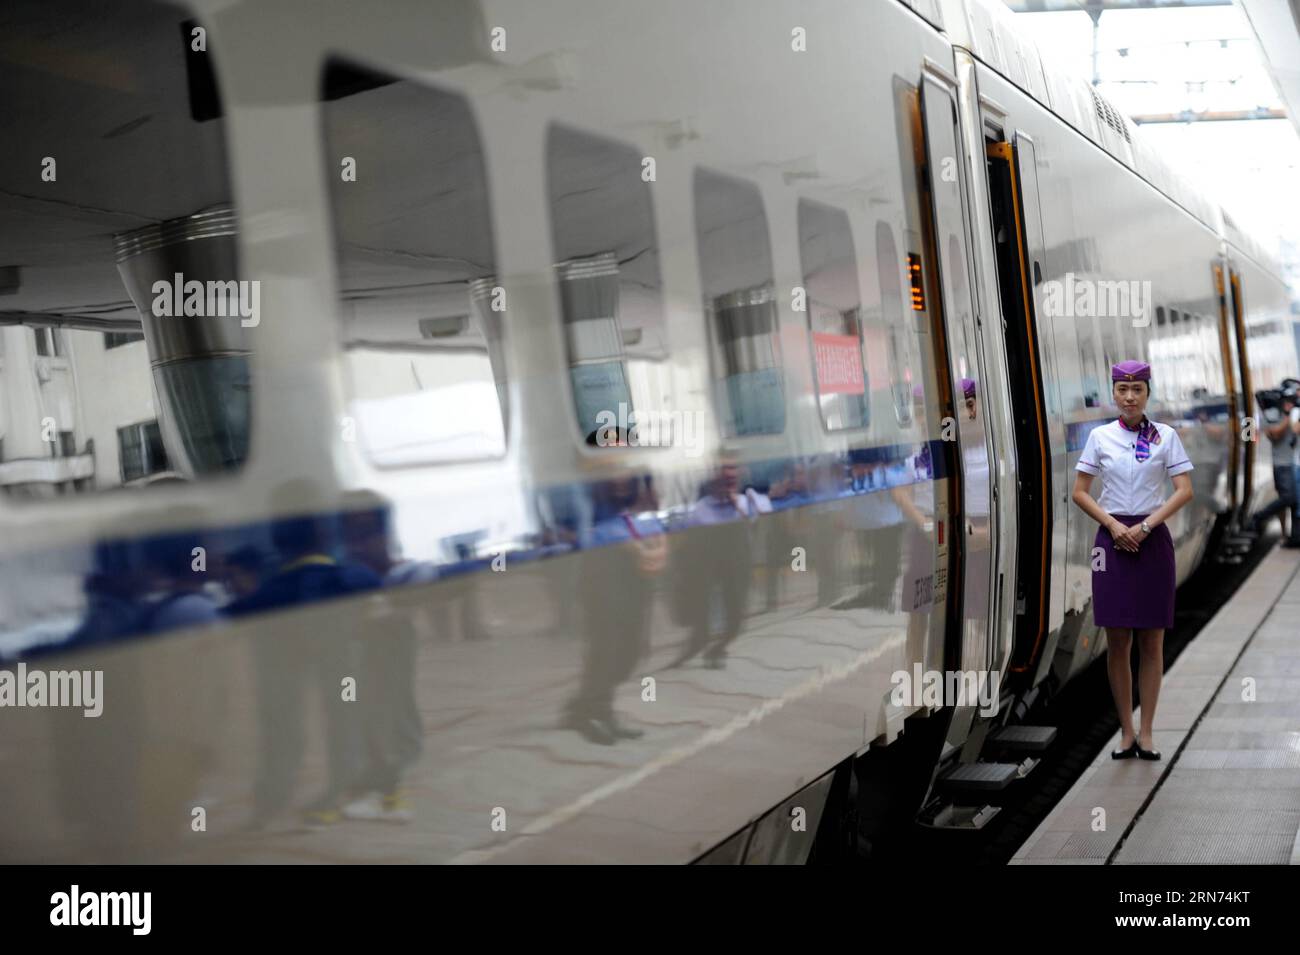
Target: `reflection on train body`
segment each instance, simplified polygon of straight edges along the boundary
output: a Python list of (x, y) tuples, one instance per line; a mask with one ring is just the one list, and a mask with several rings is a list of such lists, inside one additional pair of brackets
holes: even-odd
[[(715, 82), (755, 72), (745, 44), (786, 16), (780, 3), (741, 26), (669, 3), (707, 34), (708, 61), (672, 44), (593, 39), (642, 16), (633, 2), (592, 9), (580, 70), (563, 70), (568, 41), (533, 23), (545, 52), (521, 65), (470, 53), (480, 4), (393, 5), (425, 30), (359, 28), (355, 4), (285, 2), (319, 89), (263, 95), (240, 81), (253, 64), (231, 24), (279, 29), (246, 4), (201, 3), (234, 66), (212, 88), (213, 63), (190, 47), (191, 14), (169, 3), (9, 0), (0, 25), (49, 44), (50, 57), (0, 57), (1, 128), (14, 134), (0, 166), (0, 521), (0, 663), (96, 668), (109, 694), (101, 717), (50, 707), (2, 712), (0, 774), (13, 779), (0, 814), (0, 859), (91, 861), (407, 860), (693, 858), (923, 712), (889, 703), (891, 672), (943, 666), (954, 641), (975, 665), (993, 658), (988, 580), (996, 571), (998, 380), (982, 363), (959, 186), (940, 196), (939, 254), (928, 252), (916, 169), (898, 161), (919, 93), (898, 78), (953, 53), (947, 39), (893, 0), (832, 8), (863, 48), (772, 72), (773, 89), (821, 91), (856, 119), (791, 108), (792, 132), (774, 131), (753, 91)], [(1090, 337), (1070, 424), (1076, 434), (1100, 419)], [(640, 76), (664, 58), (665, 101), (701, 115), (666, 119), (643, 101)], [(407, 35), (440, 36), (436, 52), (382, 54)], [(256, 133), (295, 146), (300, 163), (289, 170)], [(950, 422), (941, 421), (942, 382), (956, 385)], [(936, 111), (928, 134), (959, 145)], [(934, 334), (946, 318), (955, 332), (942, 355)], [(952, 595), (947, 571), (960, 565), (966, 591)], [(1226, 437), (1206, 421), (1206, 457)], [(40, 178), (44, 156), (59, 157), (57, 179)], [(249, 278), (259, 279), (261, 314), (252, 315)], [(908, 287), (923, 264), (935, 287)], [(966, 626), (946, 618), (959, 595)], [(527, 24), (530, 5), (501, 4)], [(661, 178), (644, 175), (653, 148)]]

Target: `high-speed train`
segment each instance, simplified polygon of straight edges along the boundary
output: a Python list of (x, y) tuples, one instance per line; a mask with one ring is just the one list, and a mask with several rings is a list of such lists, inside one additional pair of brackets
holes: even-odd
[(1152, 363), (1152, 417), (1174, 426), (1192, 458), (1195, 499), (1171, 520), (1180, 582), (1274, 497), (1259, 395), (1298, 371), (1287, 289), (1262, 246), (1176, 173), (1090, 85), (1060, 73), (990, 0), (609, 0), (159, 1), (9, 0), (0, 10), (0, 860), (10, 861), (800, 862), (853, 834), (864, 854), (887, 825), (979, 828), (995, 811), (985, 791), (1018, 784), (1052, 734), (1024, 718), (1105, 650), (1089, 611), (1092, 523), (1067, 497), (1087, 433), (1113, 417), (1108, 368), (1127, 357)]

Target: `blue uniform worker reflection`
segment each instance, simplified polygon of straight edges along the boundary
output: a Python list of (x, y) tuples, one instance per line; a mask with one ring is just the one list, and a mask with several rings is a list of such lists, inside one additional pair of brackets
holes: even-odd
[[(342, 808), (346, 818), (378, 821), (407, 822), (412, 816), (400, 788), (401, 777), (422, 751), (423, 731), (415, 693), (417, 634), (414, 618), (394, 605), (395, 597), (387, 592), (371, 603), (364, 625), (355, 637), (359, 653), (358, 706), (361, 715), (360, 760), (354, 785), (356, 798)], [(341, 520), (345, 551), (349, 558), (379, 577), (386, 588), (434, 581), (438, 573), (432, 563), (400, 559), (391, 529), (391, 511), (377, 496), (366, 493), (349, 503), (370, 503), (369, 509), (347, 512)]]
[(200, 537), (193, 534), (176, 534), (153, 539), (144, 545), (144, 565), (149, 596), (148, 602), (144, 605), (140, 628), (146, 632), (162, 632), (174, 628), (203, 625), (217, 622), (220, 618), (217, 599), (208, 589), (209, 576), (206, 571), (206, 554)]
[[(307, 822), (324, 823), (339, 819), (341, 806), (355, 778), (356, 734), (358, 722), (341, 694), (343, 679), (357, 675), (351, 635), (337, 628), (317, 627), (312, 618), (267, 617), (260, 637), (253, 642), (260, 732), (258, 767), (254, 795), (253, 826), (265, 825), (290, 804), (306, 741), (305, 722), (309, 697), (315, 700), (323, 710), (327, 757), (327, 780), (321, 796), (307, 811)], [(260, 614), (379, 588), (381, 578), (369, 568), (336, 559), (330, 518), (312, 515), (276, 521), (271, 536), (277, 555), (275, 569), (252, 593), (231, 603), (226, 610), (233, 616)], [(299, 488), (296, 483), (280, 488), (274, 497), (296, 505), (315, 496), (313, 487)]]
[[(111, 704), (105, 701), (99, 718), (85, 720), (82, 709), (51, 707), (45, 711), (51, 731), (52, 755), (56, 771), (56, 799), (65, 823), (68, 843), (85, 850), (82, 857), (98, 862), (126, 862), (125, 850), (138, 835), (141, 819), (144, 704), (138, 655), (107, 654), (95, 658), (95, 667), (102, 671), (105, 693), (112, 695)], [(106, 644), (139, 631), (145, 609), (148, 580), (132, 542), (107, 539), (95, 546), (92, 566), (83, 583), (87, 603), (83, 619), (69, 637), (69, 646), (81, 647)]]

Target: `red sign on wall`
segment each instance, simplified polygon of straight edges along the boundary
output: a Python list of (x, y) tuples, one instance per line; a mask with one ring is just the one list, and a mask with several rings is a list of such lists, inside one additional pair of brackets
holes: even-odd
[(864, 394), (865, 388), (860, 340), (856, 335), (848, 336), (814, 332), (813, 341), (819, 394), (845, 393), (850, 394)]

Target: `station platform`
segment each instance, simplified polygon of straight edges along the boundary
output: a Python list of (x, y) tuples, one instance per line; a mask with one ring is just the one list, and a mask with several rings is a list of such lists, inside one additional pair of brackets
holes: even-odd
[(1014, 855), (1011, 865), (1190, 864), (1300, 864), (1300, 619), (1300, 551), (1276, 547), (1194, 639), (1165, 674), (1158, 704), (1154, 745), (1162, 754), (1161, 761), (1113, 760), (1109, 753), (1121, 743), (1118, 731), (1069, 792)]

